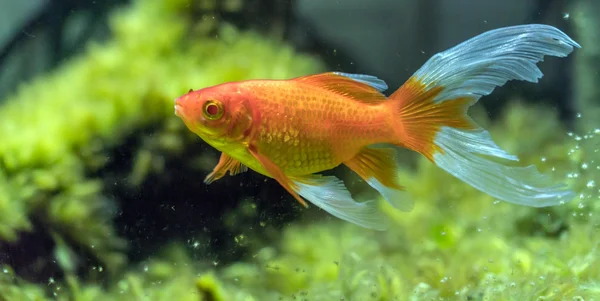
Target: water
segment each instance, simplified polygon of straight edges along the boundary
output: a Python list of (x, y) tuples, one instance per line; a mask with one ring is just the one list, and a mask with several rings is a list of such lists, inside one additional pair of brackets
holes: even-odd
[[(134, 1), (87, 2), (78, 7), (38, 7), (65, 22), (18, 23), (4, 41), (16, 41), (3, 53), (0, 71), (0, 251), (0, 300), (511, 300), (595, 300), (600, 298), (598, 255), (600, 204), (599, 176), (598, 83), (595, 24), (599, 22), (593, 2), (580, 1), (548, 7), (517, 1), (443, 4), (443, 9), (433, 10), (434, 2), (351, 1), (323, 2), (300, 0), (291, 3), (272, 1), (261, 6), (255, 1), (233, 0), (221, 1), (140, 0)], [(202, 181), (219, 161), (219, 153), (187, 128), (173, 112), (173, 100), (189, 91), (225, 82), (257, 78), (283, 79), (326, 71), (372, 74), (386, 80), (392, 93), (432, 55), (489, 29), (534, 22), (549, 24), (564, 31), (582, 46), (565, 58), (546, 58), (540, 66), (545, 76), (536, 84), (512, 81), (482, 99), (469, 114), (486, 129), (501, 148), (519, 157), (514, 166), (534, 165), (556, 183), (566, 183), (575, 193), (573, 200), (550, 207), (536, 208), (507, 203), (476, 190), (412, 151), (399, 151), (398, 180), (416, 206), (409, 212), (398, 211), (383, 201), (380, 209), (392, 225), (387, 231), (372, 231), (338, 219), (313, 205), (305, 209), (275, 181), (252, 171), (224, 177), (207, 186)], [(378, 194), (346, 167), (324, 172), (341, 178), (357, 200), (379, 199)], [(26, 13), (15, 8), (15, 19), (29, 20)], [(61, 38), (49, 34), (54, 27), (63, 29)]]

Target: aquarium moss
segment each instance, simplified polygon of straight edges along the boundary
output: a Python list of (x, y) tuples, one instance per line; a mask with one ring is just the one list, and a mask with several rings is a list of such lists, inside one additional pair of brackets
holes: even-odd
[[(408, 168), (399, 175), (416, 202), (415, 209), (409, 213), (387, 210), (394, 227), (384, 232), (366, 230), (315, 211), (306, 212), (306, 219), (286, 227), (279, 241), (257, 246), (252, 256), (242, 261), (226, 265), (192, 260), (181, 244), (174, 244), (148, 259), (128, 268), (126, 273), (107, 287), (83, 283), (73, 278), (50, 286), (59, 300), (230, 300), (515, 300), (597, 300), (600, 295), (599, 244), (600, 210), (593, 200), (597, 199), (597, 191), (585, 185), (578, 199), (562, 206), (538, 209), (496, 201), (454, 178), (422, 158), (414, 169)], [(534, 163), (561, 180), (569, 179), (572, 185), (584, 176), (597, 175), (596, 167), (587, 169), (592, 173), (573, 176), (591, 152), (577, 155), (578, 140), (575, 134), (569, 135), (554, 118), (555, 113), (548, 109), (521, 105), (517, 102), (506, 109), (503, 118), (491, 125), (491, 131), (500, 145), (521, 156), (523, 164)], [(22, 300), (23, 296), (37, 296), (43, 301), (45, 288), (19, 281), (7, 267), (0, 292), (10, 300)], [(528, 143), (515, 143), (520, 137), (529, 137)], [(597, 142), (600, 138), (596, 135), (588, 139)], [(489, 124), (482, 116), (478, 116), (482, 123)], [(541, 150), (532, 153), (532, 145)]]
[[(316, 223), (311, 213), (304, 224), (300, 222), (286, 228), (282, 238), (276, 245), (260, 247), (249, 262), (235, 263), (217, 271), (223, 282), (237, 284), (228, 300), (246, 300), (236, 295), (239, 289), (259, 300), (597, 300), (600, 295), (599, 245), (600, 211), (596, 204), (597, 192), (586, 185), (577, 199), (561, 206), (539, 209), (514, 205), (494, 200), (440, 170), (425, 158), (420, 158), (415, 169), (408, 168), (399, 175), (417, 204), (411, 213), (388, 210), (395, 226), (385, 232), (370, 231), (324, 216)], [(561, 127), (552, 110), (537, 106), (525, 106), (516, 101), (506, 109), (502, 118), (490, 126), (497, 143), (523, 158), (521, 164), (534, 163), (560, 181), (575, 185), (583, 175), (597, 177), (597, 170), (580, 173), (580, 167), (587, 155), (577, 154), (578, 139)], [(491, 124), (482, 116), (476, 116), (485, 124)], [(599, 141), (600, 137), (594, 136), (590, 140)]]
[(20, 87), (15, 95), (4, 101), (0, 109), (0, 131), (2, 138), (0, 145), (0, 237), (4, 242), (4, 253), (19, 245), (20, 234), (33, 231), (43, 232), (55, 239), (55, 256), (63, 271), (76, 272), (76, 254), (91, 254), (105, 269), (113, 271), (125, 262), (122, 252), (127, 244), (115, 234), (112, 220), (119, 210), (113, 195), (105, 194), (107, 179), (95, 175), (111, 160), (110, 153), (132, 135), (142, 135), (145, 129), (158, 129), (148, 131), (139, 150), (135, 152), (129, 182), (135, 187), (149, 174), (163, 172), (161, 163), (165, 156), (178, 156), (191, 136), (173, 114), (173, 99), (189, 90), (228, 81), (252, 78), (283, 78), (316, 72), (322, 67), (316, 59), (296, 54), (293, 49), (279, 42), (263, 38), (257, 33), (239, 31), (225, 23), (211, 23), (204, 18), (196, 23), (188, 12), (189, 1), (135, 1), (132, 7), (119, 10), (111, 18), (112, 39), (90, 45), (85, 54), (64, 63), (58, 70)]
[[(550, 208), (532, 208), (499, 202), (456, 179), (421, 157), (401, 171), (400, 178), (417, 205), (411, 213), (393, 211), (381, 202), (393, 225), (387, 232), (370, 231), (336, 219), (313, 207), (302, 211), (304, 218), (283, 227), (280, 239), (270, 242), (244, 232), (266, 220), (256, 203), (286, 206), (292, 212), (294, 202), (261, 198), (239, 200), (239, 208), (223, 215), (222, 227), (234, 229), (240, 234), (224, 238), (251, 251), (249, 255), (236, 262), (211, 261), (199, 255), (207, 250), (203, 246), (174, 240), (157, 247), (158, 251), (138, 261), (128, 263), (123, 254), (129, 242), (117, 236), (113, 221), (123, 204), (108, 192), (112, 175), (102, 172), (119, 148), (138, 134), (139, 148), (132, 150), (132, 166), (127, 171), (127, 182), (135, 188), (151, 175), (168, 174), (167, 158), (180, 156), (200, 139), (189, 133), (173, 115), (172, 100), (188, 90), (244, 78), (285, 78), (318, 71), (323, 67), (314, 59), (295, 53), (290, 47), (252, 32), (243, 32), (210, 18), (196, 23), (187, 13), (189, 1), (142, 0), (112, 15), (113, 40), (93, 45), (81, 56), (63, 64), (58, 70), (22, 87), (0, 107), (0, 237), (3, 250), (19, 244), (26, 233), (41, 232), (52, 239), (52, 255), (40, 260), (60, 266), (61, 275), (26, 280), (18, 265), (4, 258), (0, 267), (0, 300), (197, 300), (201, 301), (340, 300), (600, 300), (600, 251), (599, 152), (600, 130), (586, 124), (571, 133), (560, 124), (556, 113), (547, 107), (524, 105), (516, 99), (494, 123), (475, 111), (476, 119), (490, 130), (497, 144), (521, 158), (520, 164), (536, 164), (541, 170), (574, 187), (579, 195), (573, 202)], [(203, 171), (210, 170), (216, 160), (199, 153), (186, 163)], [(258, 227), (253, 233), (277, 231)], [(209, 7), (214, 0), (195, 3)], [(87, 254), (96, 259), (83, 264)], [(360, 184), (353, 175), (343, 177)], [(234, 10), (237, 1), (228, 1)]]

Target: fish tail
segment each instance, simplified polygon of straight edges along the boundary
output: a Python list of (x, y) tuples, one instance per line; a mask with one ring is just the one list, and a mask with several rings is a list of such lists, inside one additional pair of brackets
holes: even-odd
[(566, 57), (578, 44), (558, 29), (545, 25), (532, 24), (502, 28), (489, 31), (433, 56), (404, 84), (390, 96), (389, 107), (398, 115), (396, 129), (399, 140), (396, 145), (417, 151), (446, 171), (477, 189), (506, 202), (538, 207), (555, 205), (570, 201), (575, 194), (563, 185), (554, 185), (548, 176), (540, 174), (534, 166), (521, 167), (508, 165), (513, 161), (518, 161), (517, 157), (509, 154), (496, 145), (488, 132), (476, 124), (467, 114), (468, 108), (479, 100), (481, 96), (491, 93), (495, 87), (514, 79), (535, 82), (543, 75), (536, 65), (545, 55)]

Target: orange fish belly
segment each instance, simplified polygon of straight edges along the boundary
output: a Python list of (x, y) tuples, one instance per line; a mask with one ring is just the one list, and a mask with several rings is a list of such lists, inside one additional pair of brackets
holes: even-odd
[(362, 148), (371, 144), (388, 142), (394, 135), (391, 124), (392, 116), (382, 104), (363, 103), (308, 84), (289, 81), (253, 81), (245, 84), (246, 88), (253, 91), (252, 107), (260, 113), (260, 121), (253, 140), (259, 151), (274, 162), (285, 173), (291, 176), (312, 174), (333, 168), (354, 157)]

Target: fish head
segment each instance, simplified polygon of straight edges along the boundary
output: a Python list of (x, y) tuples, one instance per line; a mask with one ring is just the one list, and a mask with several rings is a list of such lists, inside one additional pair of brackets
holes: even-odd
[(250, 108), (245, 98), (236, 87), (230, 84), (225, 84), (217, 86), (211, 87), (194, 91), (190, 90), (187, 94), (175, 99), (175, 114), (182, 119), (190, 131), (195, 133), (208, 142), (217, 139), (221, 141), (226, 140), (240, 140), (247, 136), (252, 123), (252, 116)]

